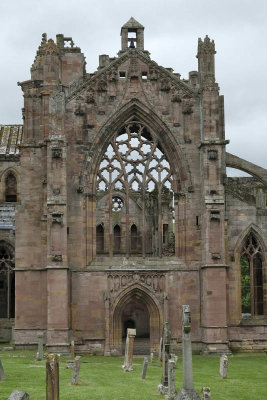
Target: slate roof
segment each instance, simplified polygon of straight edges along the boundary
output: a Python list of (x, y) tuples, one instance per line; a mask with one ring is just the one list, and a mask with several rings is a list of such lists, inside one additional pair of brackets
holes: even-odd
[(19, 154), (19, 147), (21, 143), (22, 139), (23, 131), (23, 125), (0, 125), (0, 155), (15, 155)]

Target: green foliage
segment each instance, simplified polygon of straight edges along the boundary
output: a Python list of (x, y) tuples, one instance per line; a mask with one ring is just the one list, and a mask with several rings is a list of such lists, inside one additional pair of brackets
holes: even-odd
[(250, 267), (248, 258), (244, 256), (245, 257), (242, 257), (240, 261), (241, 265), (241, 287), (242, 307), (242, 313), (249, 313), (251, 312), (251, 308), (250, 277)]
[[(65, 368), (65, 363), (69, 358), (61, 357), (59, 370), (60, 378), (60, 400), (86, 400), (90, 399), (99, 400), (154, 400), (163, 400), (163, 396), (158, 395), (157, 386), (161, 380), (161, 364), (155, 359), (154, 363), (148, 365), (147, 378), (142, 381), (141, 376), (143, 358), (134, 358), (134, 371), (130, 373), (123, 372), (121, 366), (124, 359), (115, 357), (91, 356), (82, 356), (82, 361), (79, 378), (79, 383), (76, 387), (71, 385), (72, 370)], [(267, 373), (267, 363), (265, 354), (239, 354), (229, 358), (228, 378), (223, 380), (219, 376), (219, 357), (193, 356), (194, 382), (196, 391), (200, 394), (202, 386), (210, 386), (212, 398), (219, 400), (236, 400), (267, 399), (266, 377)], [(23, 390), (29, 393), (31, 400), (45, 400), (45, 361), (35, 361), (36, 352), (30, 351), (11, 351), (7, 352), (1, 351), (0, 356), (5, 371), (6, 381), (0, 381), (0, 399), (7, 399), (13, 390)], [(182, 359), (179, 355), (176, 371), (176, 389), (180, 389), (182, 385)]]

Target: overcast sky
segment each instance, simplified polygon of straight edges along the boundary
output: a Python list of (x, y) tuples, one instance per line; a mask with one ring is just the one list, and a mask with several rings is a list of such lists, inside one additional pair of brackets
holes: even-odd
[(30, 68), (41, 40), (42, 33), (46, 32), (49, 38), (55, 39), (57, 32), (72, 37), (76, 45), (80, 47), (87, 59), (87, 72), (94, 72), (98, 66), (98, 54), (108, 54), (114, 57), (120, 49), (120, 28), (132, 16), (145, 26), (145, 49), (150, 51), (152, 60), (165, 67), (171, 67), (186, 79), (190, 70), (197, 70), (197, 61), (196, 57), (198, 36), (202, 38), (207, 34), (215, 40), (216, 52), (216, 79), (220, 87), (220, 93), (225, 96), (225, 112), (226, 138), (230, 140), (227, 151), (267, 168), (267, 95), (267, 1), (262, 0), (97, 0), (0, 0), (1, 33), (0, 48), (0, 124), (22, 124), (21, 113), (23, 102), (21, 89), (17, 86), (17, 82), (30, 79)]

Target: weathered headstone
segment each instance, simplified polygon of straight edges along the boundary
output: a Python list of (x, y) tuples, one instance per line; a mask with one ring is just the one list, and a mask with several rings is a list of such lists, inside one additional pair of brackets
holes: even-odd
[(46, 400), (59, 400), (59, 366), (58, 355), (56, 354), (50, 354), (47, 356), (46, 365)]
[(5, 376), (3, 366), (1, 360), (0, 361), (0, 381), (1, 381), (5, 380)]
[(154, 358), (154, 354), (152, 351), (150, 354), (150, 362), (152, 363)]
[(75, 354), (74, 341), (71, 341), (71, 358), (74, 359), (75, 358)]
[(43, 333), (39, 333), (37, 334), (38, 342), (38, 349), (36, 358), (38, 361), (42, 360), (44, 356), (43, 349), (43, 337), (44, 337)]
[(226, 354), (225, 354), (220, 357), (220, 376), (222, 379), (226, 379), (227, 378), (228, 366), (228, 358)]
[(176, 363), (173, 359), (169, 359), (168, 364), (168, 392), (166, 396), (165, 397), (166, 400), (174, 400), (175, 398), (176, 393), (175, 382), (175, 367)]
[(74, 364), (75, 360), (67, 360), (66, 363), (66, 369), (74, 369)]
[(182, 340), (183, 362), (183, 388), (178, 392), (177, 400), (200, 400), (200, 397), (194, 389), (193, 382), (192, 357), (191, 334), (190, 335), (191, 330), (191, 326), (190, 305), (182, 305)]
[(158, 390), (160, 394), (167, 394), (168, 390), (168, 361), (170, 358), (170, 332), (168, 326), (168, 322), (165, 322), (163, 327), (162, 354), (162, 375), (161, 384), (158, 385)]
[(28, 400), (30, 399), (29, 394), (23, 391), (14, 390), (9, 397), (8, 400)]
[(80, 356), (76, 356), (74, 361), (74, 365), (72, 379), (72, 385), (77, 385), (78, 383), (79, 372), (81, 363), (81, 358)]
[(201, 400), (211, 400), (211, 396), (210, 389), (209, 387), (203, 387), (202, 390), (202, 395)]
[(146, 356), (144, 359), (142, 370), (142, 379), (145, 379), (146, 377), (148, 363), (148, 359)]
[(125, 350), (125, 354), (124, 363), (122, 367), (125, 372), (129, 372), (133, 371), (132, 365), (133, 355), (133, 351), (134, 339), (136, 335), (136, 329), (132, 329), (128, 328), (127, 331), (126, 345)]
[(162, 341), (163, 343), (162, 338), (161, 336), (160, 340), (159, 351), (158, 356), (158, 360), (161, 361), (162, 361)]
[(175, 363), (176, 366), (178, 360), (178, 356), (174, 354), (170, 354), (171, 361), (172, 359)]

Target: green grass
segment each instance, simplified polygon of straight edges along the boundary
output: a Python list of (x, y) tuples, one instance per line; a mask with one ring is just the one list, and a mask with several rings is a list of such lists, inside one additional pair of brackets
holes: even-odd
[[(69, 357), (60, 357), (60, 400), (126, 400), (148, 400), (159, 399), (164, 400), (164, 396), (157, 394), (157, 387), (161, 379), (161, 364), (156, 360), (148, 365), (147, 376), (145, 380), (141, 380), (142, 358), (134, 358), (134, 371), (130, 373), (124, 373), (121, 367), (123, 358), (92, 356), (82, 356), (82, 362), (79, 379), (79, 385), (75, 386), (71, 385), (72, 370), (65, 369), (65, 362)], [(219, 376), (219, 357), (209, 357), (193, 356), (194, 380), (195, 389), (200, 393), (202, 386), (210, 386), (212, 399), (217, 400), (267, 400), (267, 356), (263, 354), (238, 354), (229, 357), (228, 372), (228, 379), (222, 380)], [(0, 381), (0, 400), (7, 400), (13, 390), (24, 390), (30, 394), (30, 400), (45, 400), (45, 361), (35, 361), (35, 351), (1, 351), (0, 356), (6, 376), (6, 381)], [(182, 359), (179, 355), (176, 372), (176, 386), (178, 390), (182, 385)]]

